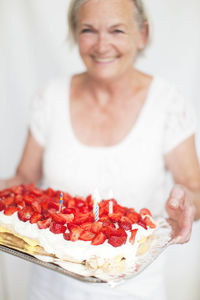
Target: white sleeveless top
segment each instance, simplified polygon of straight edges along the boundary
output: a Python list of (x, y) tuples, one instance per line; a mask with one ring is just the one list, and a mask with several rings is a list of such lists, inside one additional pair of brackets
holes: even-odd
[[(147, 98), (140, 114), (134, 126), (123, 141), (113, 146), (105, 147), (93, 147), (82, 144), (75, 136), (71, 125), (69, 110), (69, 93), (71, 78), (54, 80), (43, 89), (33, 103), (30, 130), (35, 139), (44, 147), (43, 172), (43, 186), (66, 191), (72, 194), (85, 196), (93, 192), (96, 187), (102, 196), (106, 195), (111, 188), (114, 193), (114, 197), (123, 205), (139, 209), (143, 207), (148, 207), (154, 215), (163, 215), (165, 202), (167, 198), (165, 187), (167, 172), (164, 163), (164, 155), (195, 132), (195, 121), (194, 114), (189, 102), (185, 101), (181, 95), (173, 86), (162, 79), (156, 77), (152, 81)], [(73, 286), (81, 287), (83, 296), (83, 290), (91, 292), (91, 286), (64, 278), (66, 288)], [(146, 290), (138, 288), (141, 292), (135, 293), (141, 297), (132, 299), (151, 299), (151, 292), (146, 286)], [(128, 281), (121, 289), (131, 295), (135, 295), (132, 288), (133, 283), (139, 281), (134, 278), (134, 282)], [(59, 299), (63, 299), (64, 291), (58, 288), (57, 294)], [(158, 290), (156, 275), (154, 273), (154, 287)], [(76, 288), (71, 288), (70, 295), (78, 292)], [(147, 277), (146, 282), (151, 282), (152, 274)], [(74, 299), (78, 296), (70, 298), (67, 292), (67, 300)], [(37, 295), (37, 299), (43, 300), (42, 296)], [(53, 293), (49, 293), (48, 299), (56, 299), (50, 297)], [(57, 274), (53, 274), (54, 282), (56, 276), (60, 278)], [(140, 284), (145, 284), (143, 276)], [(163, 299), (159, 293), (159, 300)], [(138, 291), (135, 286), (134, 291)]]

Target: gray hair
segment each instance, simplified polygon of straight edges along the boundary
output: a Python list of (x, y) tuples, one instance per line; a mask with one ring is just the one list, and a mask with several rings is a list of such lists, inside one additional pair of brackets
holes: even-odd
[[(76, 21), (78, 10), (81, 6), (89, 0), (71, 0), (71, 1), (68, 12), (68, 22), (69, 40), (72, 42), (76, 43), (76, 31), (77, 23)], [(136, 10), (136, 20), (141, 30), (145, 27), (146, 23), (148, 23), (148, 19), (147, 16), (142, 0), (131, 0), (135, 6)], [(149, 35), (148, 38), (149, 40)]]

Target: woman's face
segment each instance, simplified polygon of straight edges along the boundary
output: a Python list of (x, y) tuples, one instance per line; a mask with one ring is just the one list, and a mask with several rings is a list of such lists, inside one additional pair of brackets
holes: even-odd
[(136, 58), (139, 49), (144, 48), (144, 36), (139, 29), (135, 17), (135, 8), (133, 2), (130, 0), (89, 0), (79, 8), (77, 19), (77, 38), (80, 54), (90, 75), (98, 79), (105, 79), (107, 80), (117, 78), (131, 69)]

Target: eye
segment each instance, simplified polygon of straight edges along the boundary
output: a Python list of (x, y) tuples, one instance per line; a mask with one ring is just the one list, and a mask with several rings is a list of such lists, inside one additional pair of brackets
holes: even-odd
[(86, 29), (83, 29), (82, 28), (81, 33), (88, 33), (92, 32), (92, 30), (88, 28), (84, 28)]
[(124, 33), (122, 30), (116, 29), (112, 32), (114, 33), (121, 34), (119, 33)]

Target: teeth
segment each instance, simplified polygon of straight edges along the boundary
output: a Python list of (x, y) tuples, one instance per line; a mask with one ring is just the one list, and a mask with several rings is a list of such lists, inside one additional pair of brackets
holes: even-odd
[(104, 63), (109, 62), (110, 62), (114, 60), (116, 58), (113, 57), (111, 58), (96, 58), (94, 59), (98, 62), (106, 62)]

